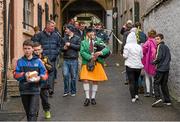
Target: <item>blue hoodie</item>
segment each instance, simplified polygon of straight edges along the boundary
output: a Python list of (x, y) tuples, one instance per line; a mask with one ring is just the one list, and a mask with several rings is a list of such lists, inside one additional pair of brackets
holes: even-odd
[[(14, 73), (14, 78), (19, 81), (19, 86), (20, 94), (40, 94), (40, 86), (47, 78), (46, 70), (45, 67), (42, 62), (37, 56), (33, 56), (33, 58), (29, 60), (28, 60), (25, 56), (21, 58), (17, 61), (17, 65)], [(38, 83), (29, 83), (26, 81), (25, 74), (26, 72), (30, 72), (28, 71), (36, 71), (38, 72), (38, 76), (42, 77), (41, 78), (40, 82)]]

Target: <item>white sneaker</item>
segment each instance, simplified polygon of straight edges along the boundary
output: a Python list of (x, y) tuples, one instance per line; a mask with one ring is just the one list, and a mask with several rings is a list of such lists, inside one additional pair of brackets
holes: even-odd
[(140, 99), (139, 98), (139, 96), (137, 95), (135, 95), (136, 100)]
[(77, 95), (75, 94), (71, 94), (72, 97), (75, 97)]
[(173, 104), (171, 102), (165, 103), (167, 102), (163, 103), (164, 104), (168, 106), (171, 106)]
[(64, 93), (63, 96), (64, 97), (68, 96), (68, 93)]
[(157, 106), (162, 105), (162, 99), (159, 99), (155, 101), (152, 105), (152, 107), (156, 107)]
[(136, 98), (132, 98), (132, 102), (135, 103), (136, 102)]

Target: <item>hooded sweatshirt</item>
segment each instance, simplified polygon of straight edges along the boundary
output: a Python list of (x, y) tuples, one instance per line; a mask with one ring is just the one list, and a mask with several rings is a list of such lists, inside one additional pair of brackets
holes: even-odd
[(125, 47), (124, 48), (123, 52), (123, 56), (125, 59), (125, 66), (128, 66), (130, 68), (139, 69), (143, 68), (143, 65), (141, 60), (143, 57), (142, 49), (140, 45), (138, 43), (137, 45), (137, 40), (136, 35), (134, 31), (135, 31), (135, 29), (131, 29), (131, 31), (127, 38)]
[[(29, 60), (29, 58), (28, 60), (25, 56), (21, 58), (17, 61), (17, 63), (16, 68), (14, 72), (14, 78), (19, 81), (19, 88), (20, 94), (40, 94), (40, 88), (41, 84), (43, 84), (47, 78), (48, 77), (46, 71), (46, 69), (42, 62), (37, 56), (33, 56), (33, 58)], [(38, 72), (38, 76), (42, 77), (41, 78), (40, 82), (38, 83), (31, 82), (33, 83), (31, 83), (27, 82), (25, 76), (26, 72), (30, 72), (28, 71), (36, 71)]]
[(143, 62), (145, 72), (149, 74), (150, 75), (154, 76), (156, 72), (156, 66), (151, 63), (155, 60), (156, 55), (157, 43), (156, 43), (154, 38), (151, 38), (149, 37), (145, 44), (143, 46), (143, 57), (142, 64)]

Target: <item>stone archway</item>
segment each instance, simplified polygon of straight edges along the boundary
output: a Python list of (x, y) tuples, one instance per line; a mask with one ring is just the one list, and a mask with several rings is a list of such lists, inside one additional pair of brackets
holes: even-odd
[(102, 20), (100, 21), (105, 24), (106, 22), (106, 11), (103, 6), (98, 3), (99, 2), (86, 0), (81, 1), (77, 0), (78, 1), (73, 0), (75, 1), (70, 3), (65, 7), (67, 8), (64, 8), (62, 12), (63, 20), (62, 19), (63, 23), (61, 24), (65, 24), (69, 19), (74, 17), (79, 14), (88, 13), (94, 14), (95, 15)]

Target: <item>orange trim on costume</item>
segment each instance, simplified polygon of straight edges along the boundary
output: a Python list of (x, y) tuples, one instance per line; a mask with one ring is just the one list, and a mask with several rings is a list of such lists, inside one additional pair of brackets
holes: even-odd
[(24, 76), (24, 72), (18, 73), (14, 72), (13, 75), (14, 73), (14, 78), (17, 79)]
[(46, 71), (45, 75), (41, 76), (42, 81), (43, 80), (47, 80), (48, 78), (48, 72)]

